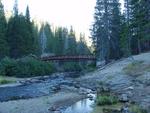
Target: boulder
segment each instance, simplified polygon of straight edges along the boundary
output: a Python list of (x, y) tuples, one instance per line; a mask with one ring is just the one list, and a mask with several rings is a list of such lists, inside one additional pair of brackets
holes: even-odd
[(92, 95), (88, 95), (88, 97), (90, 100), (94, 100), (94, 97)]
[(129, 107), (128, 106), (124, 106), (121, 110), (121, 113), (132, 113), (130, 112), (129, 111)]
[(54, 111), (52, 112), (57, 111), (57, 108), (53, 106), (52, 106), (47, 110), (50, 111)]
[(122, 94), (119, 99), (120, 102), (128, 102), (129, 100), (128, 95), (126, 94)]
[(80, 85), (79, 84), (75, 84), (74, 87), (78, 89), (80, 88)]
[(61, 87), (58, 85), (51, 88), (54, 92), (61, 90)]

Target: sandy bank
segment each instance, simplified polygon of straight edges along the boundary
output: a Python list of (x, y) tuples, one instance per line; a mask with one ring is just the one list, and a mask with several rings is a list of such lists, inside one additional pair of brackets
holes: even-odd
[(0, 103), (0, 113), (51, 113), (48, 109), (52, 106), (58, 107), (67, 106), (72, 104), (78, 101), (84, 97), (85, 96), (82, 96), (76, 93), (72, 92), (60, 92), (58, 93), (50, 96), (46, 96), (38, 98), (31, 99), (25, 100), (12, 101)]

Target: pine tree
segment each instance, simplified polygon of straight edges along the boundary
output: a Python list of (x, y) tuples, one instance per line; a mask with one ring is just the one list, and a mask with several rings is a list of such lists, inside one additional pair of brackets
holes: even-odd
[(25, 23), (26, 29), (25, 29), (27, 33), (26, 36), (27, 34), (26, 43), (27, 54), (34, 53), (34, 44), (36, 37), (34, 37), (33, 28), (34, 30), (34, 24), (31, 22), (30, 17), (30, 11), (28, 5), (26, 8), (26, 12), (25, 19), (26, 19)]
[(120, 57), (119, 42), (121, 28), (120, 27), (121, 23), (120, 19), (121, 19), (120, 9), (120, 5), (118, 0), (97, 0), (96, 6), (95, 9), (95, 21), (93, 25), (92, 33), (92, 37), (96, 46), (96, 52), (98, 60), (102, 61), (106, 61), (106, 64), (108, 60), (112, 58), (113, 59), (117, 59)]
[(121, 57), (128, 57), (129, 55), (129, 46), (128, 33), (128, 26), (126, 21), (125, 14), (123, 14), (121, 18), (121, 30), (119, 44), (120, 42), (120, 48), (119, 46), (120, 50)]
[(109, 48), (109, 40), (108, 25), (108, 0), (104, 1), (106, 0), (97, 0), (95, 10), (95, 17), (94, 15), (95, 21), (93, 25), (92, 32), (92, 36), (96, 50), (96, 55), (99, 61), (100, 60), (102, 61), (109, 57), (109, 52), (108, 54)]
[(55, 51), (57, 55), (63, 55), (64, 47), (64, 42), (65, 40), (63, 36), (63, 28), (62, 27), (58, 27), (55, 31), (55, 43), (56, 43), (55, 47)]
[(127, 42), (127, 48), (128, 46), (127, 52), (127, 56), (131, 56), (132, 52), (131, 47), (131, 39), (132, 39), (130, 26), (131, 22), (132, 21), (130, 21), (132, 17), (131, 16), (131, 10), (132, 12), (131, 7), (131, 0), (124, 0), (125, 4), (124, 3), (125, 9), (125, 18), (127, 29), (124, 30), (126, 30), (126, 34), (127, 34), (125, 38), (126, 38)]
[(70, 55), (76, 55), (77, 53), (77, 46), (75, 33), (72, 26), (71, 25), (70, 31), (68, 35), (68, 47), (67, 54)]
[(85, 55), (88, 54), (86, 55), (90, 54), (89, 50), (86, 43), (85, 36), (84, 34), (80, 33), (80, 38), (78, 43), (77, 44), (77, 53), (80, 55)]
[(114, 59), (118, 59), (120, 56), (120, 49), (119, 45), (120, 47), (119, 39), (120, 41), (121, 26), (121, 18), (120, 5), (119, 0), (113, 0), (112, 3), (112, 11), (111, 11), (112, 13), (110, 21), (110, 29), (109, 29), (111, 33), (110, 34), (110, 58)]
[(18, 14), (17, 2), (16, 4), (15, 2), (14, 7), (14, 16), (13, 16), (9, 19), (7, 33), (8, 39), (8, 43), (10, 46), (10, 56), (16, 58), (24, 56), (29, 54), (34, 53), (34, 47), (35, 39), (33, 31), (33, 25), (30, 20), (29, 15), (29, 10), (28, 6), (27, 8), (26, 16), (22, 15), (23, 14)]
[(29, 6), (27, 6), (26, 9), (26, 15), (25, 15), (27, 22), (30, 22), (30, 15)]
[(7, 55), (8, 55), (8, 47), (9, 49), (8, 45), (6, 35), (7, 24), (5, 16), (3, 4), (2, 4), (1, 0), (0, 1), (0, 58), (2, 58)]
[(150, 27), (150, 20), (148, 15), (150, 14), (148, 12), (150, 11), (149, 7), (150, 3), (148, 1), (144, 0), (130, 0), (129, 4), (130, 8), (130, 12), (129, 13), (130, 17), (129, 22), (129, 27), (128, 27), (130, 31), (131, 41), (131, 46), (132, 52), (133, 54), (137, 54), (142, 52), (146, 50), (147, 49), (149, 49), (149, 42), (148, 44), (146, 43), (150, 40), (149, 36), (150, 37), (149, 33), (146, 31), (149, 31)]
[(15, 0), (14, 6), (13, 9), (14, 16), (18, 16), (18, 0)]
[(45, 50), (49, 53), (53, 54), (54, 52), (54, 45), (55, 41), (54, 38), (54, 34), (51, 28), (51, 26), (47, 21), (44, 27), (45, 32), (47, 39), (47, 50)]

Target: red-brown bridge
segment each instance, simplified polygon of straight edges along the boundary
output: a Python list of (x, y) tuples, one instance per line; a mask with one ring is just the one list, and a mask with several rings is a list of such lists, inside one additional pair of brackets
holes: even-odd
[(96, 59), (96, 57), (92, 55), (81, 55), (77, 56), (47, 56), (41, 57), (41, 60), (46, 61), (76, 61), (85, 60), (89, 60), (87, 61), (91, 60), (95, 61)]

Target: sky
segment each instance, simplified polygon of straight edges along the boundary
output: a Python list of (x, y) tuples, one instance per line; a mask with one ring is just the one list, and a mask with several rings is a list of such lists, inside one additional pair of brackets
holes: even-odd
[[(29, 5), (31, 17), (34, 19), (41, 21), (47, 21), (51, 24), (55, 26), (60, 26), (69, 27), (72, 25), (74, 28), (76, 32), (81, 33), (79, 32), (85, 33), (86, 36), (90, 36), (90, 31), (89, 31), (91, 24), (92, 26), (93, 19), (94, 9), (96, 2), (96, 0), (18, 0), (19, 11), (23, 13), (24, 13), (27, 5)], [(9, 11), (8, 12), (12, 11), (14, 3), (15, 0), (2, 0), (2, 1), (4, 5), (5, 11)], [(120, 0), (122, 1), (124, 0)]]

